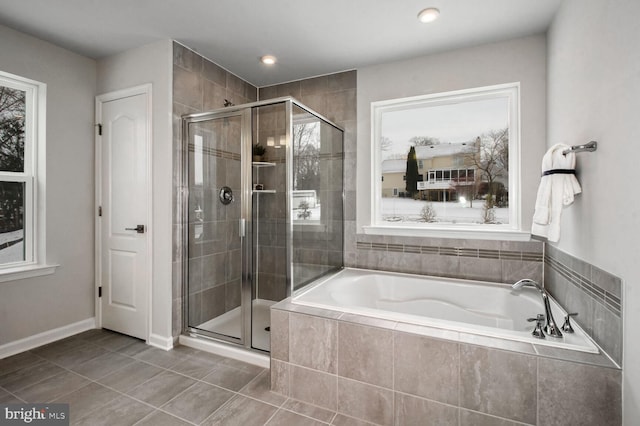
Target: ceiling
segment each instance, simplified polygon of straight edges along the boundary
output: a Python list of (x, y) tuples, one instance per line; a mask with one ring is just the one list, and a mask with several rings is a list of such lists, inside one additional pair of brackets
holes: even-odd
[[(452, 49), (539, 33), (546, 31), (562, 0), (257, 0), (0, 0), (0, 23), (48, 41), (88, 57), (97, 59), (162, 39), (174, 39), (259, 87), (382, 63), (410, 58)], [(417, 19), (418, 12), (427, 7), (440, 8), (440, 19), (430, 24), (422, 24)], [(270, 67), (259, 62), (259, 58), (266, 54), (276, 55), (278, 62)]]

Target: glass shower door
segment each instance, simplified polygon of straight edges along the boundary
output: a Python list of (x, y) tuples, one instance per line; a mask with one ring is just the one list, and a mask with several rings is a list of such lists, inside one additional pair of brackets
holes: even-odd
[(247, 263), (250, 259), (244, 251), (247, 177), (243, 148), (243, 126), (248, 125), (246, 112), (231, 112), (196, 118), (186, 124), (185, 128), (188, 145), (188, 211), (186, 215), (188, 222), (188, 268), (186, 284), (187, 328), (198, 333), (239, 343), (244, 343), (246, 325), (243, 300), (243, 290), (247, 277)]

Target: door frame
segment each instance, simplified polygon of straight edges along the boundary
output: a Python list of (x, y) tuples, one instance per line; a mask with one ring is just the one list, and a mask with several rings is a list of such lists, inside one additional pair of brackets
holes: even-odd
[(147, 279), (145, 291), (148, 305), (147, 314), (146, 334), (145, 341), (149, 342), (152, 320), (152, 294), (151, 290), (153, 279), (153, 241), (154, 229), (152, 217), (153, 205), (153, 167), (152, 156), (153, 152), (152, 135), (152, 84), (148, 83), (141, 85), (105, 93), (95, 97), (95, 141), (94, 145), (95, 153), (95, 203), (94, 207), (95, 221), (94, 227), (95, 237), (95, 251), (94, 256), (95, 268), (95, 286), (94, 291), (96, 327), (102, 328), (102, 312), (101, 299), (99, 295), (99, 289), (102, 285), (102, 265), (101, 261), (102, 247), (102, 223), (99, 209), (102, 204), (102, 159), (101, 150), (102, 138), (100, 131), (102, 116), (102, 103), (133, 96), (146, 95), (146, 131), (145, 152), (147, 189), (146, 234), (147, 265), (146, 270)]

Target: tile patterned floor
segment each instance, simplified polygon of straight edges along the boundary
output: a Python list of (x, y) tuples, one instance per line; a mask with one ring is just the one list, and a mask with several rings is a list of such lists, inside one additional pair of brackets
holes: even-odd
[(0, 404), (31, 402), (57, 402), (70, 404), (70, 424), (75, 425), (151, 425), (156, 426), (173, 425), (304, 426), (325, 425), (360, 426), (366, 423), (272, 393), (269, 388), (269, 370), (235, 360), (181, 346), (167, 352), (147, 345), (138, 339), (105, 330), (92, 330), (1, 360), (0, 361)]

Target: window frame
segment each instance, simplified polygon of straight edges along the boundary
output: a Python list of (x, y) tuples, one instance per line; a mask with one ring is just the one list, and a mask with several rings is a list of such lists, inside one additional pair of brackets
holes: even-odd
[[(509, 83), (387, 100), (371, 102), (371, 177), (370, 196), (371, 208), (369, 225), (363, 226), (364, 234), (410, 236), (423, 236), (456, 238), (517, 240), (521, 241), (528, 240), (530, 234), (522, 229), (521, 204), (521, 168), (520, 147), (521, 143), (520, 104), (520, 82)], [(433, 223), (417, 225), (383, 222), (381, 215), (381, 148), (380, 144), (382, 127), (381, 122), (383, 113), (408, 109), (419, 105), (423, 107), (427, 105), (436, 106), (470, 101), (496, 98), (497, 97), (508, 97), (509, 105), (509, 223), (502, 225), (478, 224), (467, 223), (463, 224), (443, 224)]]
[(26, 92), (25, 97), (26, 116), (25, 127), (24, 166), (23, 172), (14, 172), (0, 171), (0, 181), (24, 182), (24, 239), (25, 257), (24, 261), (10, 263), (0, 265), (0, 282), (45, 275), (53, 273), (57, 265), (46, 265), (45, 215), (44, 210), (46, 150), (46, 84), (6, 72), (0, 70), (0, 85)]

